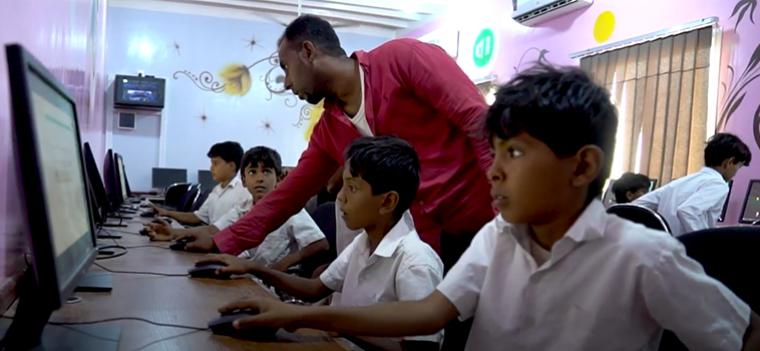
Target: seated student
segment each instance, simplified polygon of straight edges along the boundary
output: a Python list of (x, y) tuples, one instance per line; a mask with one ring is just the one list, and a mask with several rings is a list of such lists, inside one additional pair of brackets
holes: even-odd
[(642, 205), (657, 211), (667, 222), (675, 236), (703, 229), (715, 227), (729, 192), (727, 181), (733, 178), (741, 167), (749, 164), (751, 160), (751, 154), (748, 147), (736, 136), (726, 133), (717, 133), (708, 142), (704, 152), (705, 167), (697, 172), (672, 181), (660, 188), (636, 200), (634, 204)]
[(651, 184), (650, 180), (646, 175), (628, 172), (626, 172), (612, 184), (612, 188), (615, 198), (616, 203), (621, 204), (628, 203), (638, 198), (647, 193)]
[(182, 223), (193, 225), (204, 223), (209, 224), (215, 222), (231, 209), (244, 202), (250, 200), (251, 196), (236, 176), (239, 168), (243, 150), (239, 143), (228, 141), (212, 145), (207, 155), (211, 161), (210, 170), (213, 180), (219, 183), (211, 192), (201, 207), (196, 212), (183, 212), (164, 209), (157, 206), (152, 206), (158, 215), (170, 217)]
[[(239, 274), (250, 273), (290, 295), (306, 301), (318, 301), (336, 291), (342, 293), (340, 303), (344, 306), (364, 306), (379, 302), (414, 300), (427, 296), (442, 279), (443, 264), (433, 249), (421, 240), (416, 232), (408, 209), (416, 194), (419, 184), (419, 163), (416, 153), (409, 144), (395, 137), (360, 137), (350, 145), (346, 153), (346, 165), (343, 172), (343, 185), (337, 197), (337, 204), (347, 225), (353, 229), (364, 229), (325, 271), (316, 279), (307, 279), (281, 273), (229, 255), (215, 255), (201, 262), (220, 262), (226, 264), (220, 271)], [(441, 335), (436, 329), (423, 333), (411, 333), (416, 336), (405, 339), (401, 345), (416, 348), (429, 348), (437, 350)]]
[[(261, 200), (276, 187), (282, 175), (281, 160), (280, 156), (275, 150), (262, 146), (258, 146), (248, 150), (242, 157), (241, 166), (241, 178), (246, 188), (252, 196), (252, 201), (246, 201), (232, 209), (211, 225), (185, 229), (175, 229), (164, 223), (149, 223), (149, 235), (151, 239), (160, 241), (176, 239), (194, 232), (201, 232), (213, 235), (233, 223), (247, 212), (251, 208), (252, 204)], [(280, 228), (269, 234), (263, 242), (258, 246), (245, 251), (245, 256), (260, 264), (279, 271), (284, 271), (313, 256), (329, 249), (329, 245), (324, 235), (311, 217), (304, 209), (289, 218)]]
[(616, 112), (607, 92), (578, 69), (540, 66), (520, 74), (500, 89), (487, 115), (487, 128), (495, 155), (488, 173), (492, 194), (500, 214), (480, 230), (469, 247), (434, 292), (423, 299), (357, 308), (294, 306), (269, 299), (254, 299), (223, 306), (221, 312), (250, 307), (260, 313), (234, 321), (235, 328), (266, 326), (290, 328), (307, 327), (358, 335), (391, 336), (427, 334), (441, 329), (449, 320), (474, 318), (466, 350), (656, 350), (663, 329), (671, 330), (691, 349), (722, 350), (760, 350), (759, 316), (722, 284), (706, 275), (699, 264), (687, 256), (683, 246), (673, 237), (606, 213), (597, 197), (609, 171), (617, 123)]

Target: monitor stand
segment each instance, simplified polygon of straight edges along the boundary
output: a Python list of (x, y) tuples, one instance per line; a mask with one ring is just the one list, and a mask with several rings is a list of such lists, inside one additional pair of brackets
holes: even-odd
[(27, 269), (18, 285), (19, 299), (17, 308), (12, 322), (6, 319), (0, 320), (0, 333), (5, 334), (0, 344), (0, 349), (7, 350), (61, 350), (104, 351), (117, 350), (121, 333), (121, 327), (109, 325), (76, 325), (68, 326), (46, 325), (52, 310), (43, 302), (45, 298), (34, 282), (34, 275), (32, 269)]
[(81, 277), (75, 290), (77, 292), (110, 292), (113, 287), (112, 281), (112, 277), (111, 273), (107, 272), (97, 271), (89, 272)]

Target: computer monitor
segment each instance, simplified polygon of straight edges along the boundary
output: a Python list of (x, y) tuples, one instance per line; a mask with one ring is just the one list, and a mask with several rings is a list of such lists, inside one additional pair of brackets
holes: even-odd
[(602, 198), (602, 202), (605, 207), (607, 207), (617, 204), (616, 199), (613, 191), (612, 190), (614, 184), (617, 179), (610, 179), (612, 178), (608, 179), (607, 185), (603, 194)]
[(93, 225), (88, 208), (87, 186), (75, 105), (74, 101), (46, 68), (19, 45), (6, 45), (6, 55), (8, 63), (14, 137), (14, 152), (18, 155), (17, 162), (22, 179), (27, 226), (26, 234), (32, 251), (32, 261), (19, 286), (19, 302), (13, 322), (5, 334), (3, 344), (14, 349), (26, 349), (39, 345), (43, 328), (52, 311), (61, 307), (96, 257), (96, 244), (93, 234)]
[(648, 191), (650, 191), (650, 192), (656, 189), (657, 187), (658, 179), (654, 178), (650, 178), (650, 185)]
[(152, 170), (152, 187), (155, 189), (159, 189), (164, 190), (169, 186), (175, 183), (187, 183), (187, 169), (165, 168), (154, 167)]
[(112, 150), (108, 148), (104, 160), (103, 173), (106, 191), (109, 198), (111, 209), (116, 212), (124, 201), (123, 194), (121, 188), (119, 175), (116, 162), (114, 158), (114, 154)]
[(750, 181), (747, 192), (744, 202), (742, 213), (740, 220), (741, 223), (754, 223), (760, 220), (760, 179), (756, 179)]
[(198, 183), (201, 184), (201, 189), (205, 191), (209, 191), (213, 189), (217, 184), (217, 182), (213, 178), (209, 170), (198, 170), (197, 179), (198, 177)]
[(733, 183), (733, 179), (728, 181), (728, 186), (729, 190), (723, 205), (720, 216), (717, 220), (719, 222), (723, 222), (725, 219), (727, 209), (731, 193)]
[(116, 164), (116, 170), (118, 174), (119, 188), (121, 195), (122, 201), (126, 201), (129, 197), (126, 179), (125, 170), (122, 157), (119, 153), (114, 153)]
[(88, 182), (91, 188), (93, 195), (94, 203), (92, 204), (93, 208), (103, 221), (107, 216), (107, 214), (111, 211), (107, 193), (101, 177), (91, 148), (89, 143), (85, 142), (83, 146), (83, 153), (86, 173)]

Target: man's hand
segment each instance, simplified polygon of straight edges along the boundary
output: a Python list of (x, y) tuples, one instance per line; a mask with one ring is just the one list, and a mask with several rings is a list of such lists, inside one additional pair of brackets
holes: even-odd
[(190, 240), (185, 247), (185, 251), (204, 252), (218, 252), (218, 249), (214, 243), (211, 235), (206, 233), (191, 232), (187, 232), (176, 236), (176, 240), (187, 238)]
[(150, 205), (154, 211), (155, 211), (158, 216), (169, 216), (169, 212), (171, 211), (162, 208), (152, 203), (150, 203)]
[(239, 319), (233, 322), (233, 326), (237, 329), (244, 329), (257, 327), (283, 328), (291, 332), (299, 327), (296, 324), (302, 315), (306, 307), (287, 304), (271, 298), (261, 298), (259, 299), (244, 300), (225, 305), (219, 309), (220, 313), (229, 313), (238, 310), (250, 309), (258, 312), (258, 314), (252, 316)]
[(258, 264), (251, 260), (241, 258), (226, 254), (215, 254), (217, 255), (212, 255), (200, 260), (195, 264), (202, 265), (213, 263), (221, 264), (225, 266), (217, 270), (218, 274), (228, 273), (231, 274), (239, 274), (252, 273), (256, 271), (256, 269), (260, 267)]
[(159, 219), (157, 219), (152, 222), (146, 224), (146, 228), (151, 241), (169, 241), (175, 239), (174, 234), (170, 225), (164, 221)]

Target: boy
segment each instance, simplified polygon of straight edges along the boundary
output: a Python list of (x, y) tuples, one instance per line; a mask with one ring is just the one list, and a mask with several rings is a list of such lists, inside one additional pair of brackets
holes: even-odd
[[(341, 292), (340, 306), (365, 306), (380, 302), (414, 300), (427, 296), (442, 279), (443, 264), (433, 249), (419, 238), (408, 210), (416, 194), (419, 184), (419, 162), (416, 154), (410, 145), (398, 138), (384, 136), (380, 137), (363, 137), (353, 142), (347, 150), (343, 178), (343, 185), (337, 197), (337, 203), (343, 218), (350, 229), (364, 229), (317, 279), (307, 279), (281, 273), (229, 255), (212, 256), (202, 262), (219, 262), (227, 264), (219, 271), (238, 274), (250, 273), (290, 295), (306, 301), (316, 301), (326, 297), (335, 291)], [(406, 339), (402, 342), (403, 346), (416, 349), (425, 348), (437, 349), (441, 336), (435, 329)]]
[[(313, 256), (329, 249), (329, 245), (324, 235), (311, 217), (304, 209), (286, 221), (280, 228), (269, 234), (259, 246), (245, 251), (245, 255), (257, 263), (279, 271), (284, 271)], [(260, 201), (277, 186), (279, 180), (282, 176), (281, 158), (275, 150), (262, 146), (258, 146), (248, 150), (242, 157), (241, 166), (241, 178), (243, 183), (252, 196), (254, 203)], [(185, 229), (174, 229), (165, 223), (149, 223), (151, 240), (170, 240), (182, 237), (194, 232), (201, 232), (212, 235), (233, 223), (248, 211), (252, 205), (252, 201), (246, 201), (231, 210), (211, 225)]]
[(608, 94), (579, 69), (562, 69), (540, 66), (519, 75), (500, 89), (485, 121), (494, 152), (494, 162), (488, 172), (493, 200), (501, 213), (475, 236), (472, 243), (435, 291), (422, 300), (353, 308), (291, 306), (276, 301), (254, 300), (238, 302), (220, 308), (222, 312), (244, 308), (256, 309), (260, 314), (233, 322), (236, 329), (263, 325), (289, 328), (310, 327), (361, 335), (391, 336), (432, 333), (454, 319), (474, 317), (466, 350), (656, 350), (662, 329), (670, 329), (691, 349), (739, 350), (744, 337), (744, 350), (758, 350), (758, 316), (720, 283), (705, 275), (700, 265), (686, 256), (683, 246), (670, 236), (606, 213), (597, 197), (609, 170), (617, 122)]
[(215, 144), (211, 147), (207, 154), (211, 161), (210, 170), (213, 179), (218, 183), (211, 192), (201, 207), (196, 212), (183, 212), (164, 209), (157, 206), (152, 206), (158, 215), (170, 217), (184, 224), (195, 225), (204, 223), (209, 224), (218, 221), (225, 213), (246, 201), (250, 201), (251, 196), (236, 176), (239, 168), (243, 150), (239, 143), (228, 141)]
[(648, 192), (652, 181), (645, 175), (636, 173), (626, 172), (612, 184), (612, 190), (615, 196), (616, 203), (621, 204), (632, 202)]
[(658, 189), (638, 199), (633, 203), (654, 209), (663, 216), (669, 225), (674, 236), (678, 236), (690, 232), (715, 227), (719, 218), (729, 190), (727, 183), (737, 172), (743, 166), (749, 166), (751, 159), (751, 154), (748, 147), (736, 136), (726, 133), (717, 133), (708, 142), (704, 152), (705, 167), (693, 174), (677, 179)]

